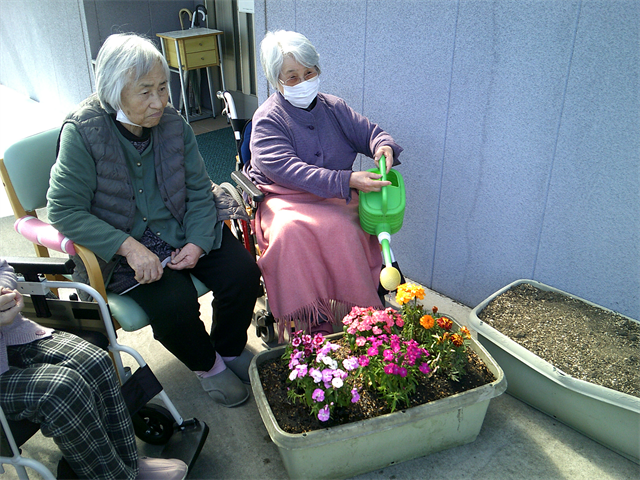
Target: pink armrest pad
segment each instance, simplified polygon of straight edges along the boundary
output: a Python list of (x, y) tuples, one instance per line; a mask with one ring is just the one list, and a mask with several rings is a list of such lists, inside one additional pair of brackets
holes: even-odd
[(26, 216), (17, 220), (14, 224), (14, 229), (24, 237), (32, 242), (60, 252), (72, 255), (76, 254), (75, 248), (73, 242), (59, 232), (52, 226), (32, 216)]

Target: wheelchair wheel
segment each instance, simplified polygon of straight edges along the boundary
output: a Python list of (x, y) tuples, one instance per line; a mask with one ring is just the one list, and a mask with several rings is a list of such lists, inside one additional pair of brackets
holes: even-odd
[(265, 344), (271, 344), (277, 340), (277, 334), (275, 328), (275, 321), (272, 313), (262, 310), (260, 310), (254, 314), (256, 329), (256, 334)]
[(152, 404), (148, 404), (143, 407), (132, 417), (135, 433), (138, 438), (146, 443), (153, 445), (163, 445), (167, 443), (171, 437), (174, 431), (174, 419), (170, 412), (165, 408), (159, 405)]

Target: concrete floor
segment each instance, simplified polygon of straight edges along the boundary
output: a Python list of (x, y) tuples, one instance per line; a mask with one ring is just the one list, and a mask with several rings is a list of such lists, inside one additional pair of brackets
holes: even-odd
[[(491, 400), (480, 434), (476, 440), (469, 444), (377, 470), (355, 477), (360, 480), (403, 479), (572, 479), (593, 478), (604, 480), (640, 478), (640, 466), (506, 394)], [(228, 409), (215, 404), (201, 388), (196, 376), (164, 349), (153, 337), (150, 326), (136, 332), (119, 332), (119, 342), (136, 349), (145, 359), (184, 418), (196, 417), (209, 425), (211, 432), (201, 454), (190, 475), (189, 479), (277, 479), (288, 477), (275, 445), (271, 441), (261, 420), (253, 397), (241, 407)], [(13, 232), (11, 211), (0, 211), (0, 256), (34, 256), (32, 246)], [(54, 472), (60, 455), (54, 442), (38, 434), (23, 446), (23, 455), (41, 461)], [(428, 289), (424, 305), (435, 306), (465, 325), (471, 309)], [(207, 324), (210, 318), (210, 295), (201, 298), (203, 321)], [(266, 346), (249, 330), (249, 348), (256, 353)], [(1, 137), (3, 149), (19, 138), (25, 129), (8, 137), (5, 130)], [(2, 480), (18, 478), (11, 466), (7, 466)], [(55, 111), (48, 126), (37, 127), (45, 129), (56, 125)], [(152, 454), (157, 453), (154, 449), (140, 444), (142, 450)], [(8, 98), (0, 85), (0, 102)], [(27, 100), (30, 109), (38, 110), (38, 105), (33, 105)], [(37, 474), (30, 472), (32, 478), (40, 478)], [(129, 358), (125, 363), (134, 364)]]

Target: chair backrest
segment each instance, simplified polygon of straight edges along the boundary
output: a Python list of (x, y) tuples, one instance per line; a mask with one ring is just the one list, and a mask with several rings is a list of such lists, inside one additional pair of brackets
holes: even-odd
[(50, 171), (56, 160), (56, 147), (60, 129), (56, 128), (22, 139), (5, 150), (4, 159), (0, 160), (4, 166), (0, 170), (13, 210), (17, 217), (22, 217), (24, 214), (46, 206), (46, 195), (49, 185)]

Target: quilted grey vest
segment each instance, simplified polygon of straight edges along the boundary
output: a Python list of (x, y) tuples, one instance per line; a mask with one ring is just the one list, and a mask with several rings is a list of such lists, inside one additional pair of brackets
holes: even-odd
[[(131, 233), (136, 209), (135, 194), (126, 162), (124, 149), (117, 135), (115, 127), (109, 113), (102, 108), (95, 94), (84, 101), (77, 110), (68, 115), (64, 123), (71, 123), (75, 125), (96, 164), (97, 186), (91, 208), (92, 214), (124, 232)], [(173, 106), (167, 105), (159, 124), (152, 129), (152, 134), (156, 179), (165, 205), (176, 219), (182, 224), (186, 208), (186, 193), (184, 159), (183, 121)]]

